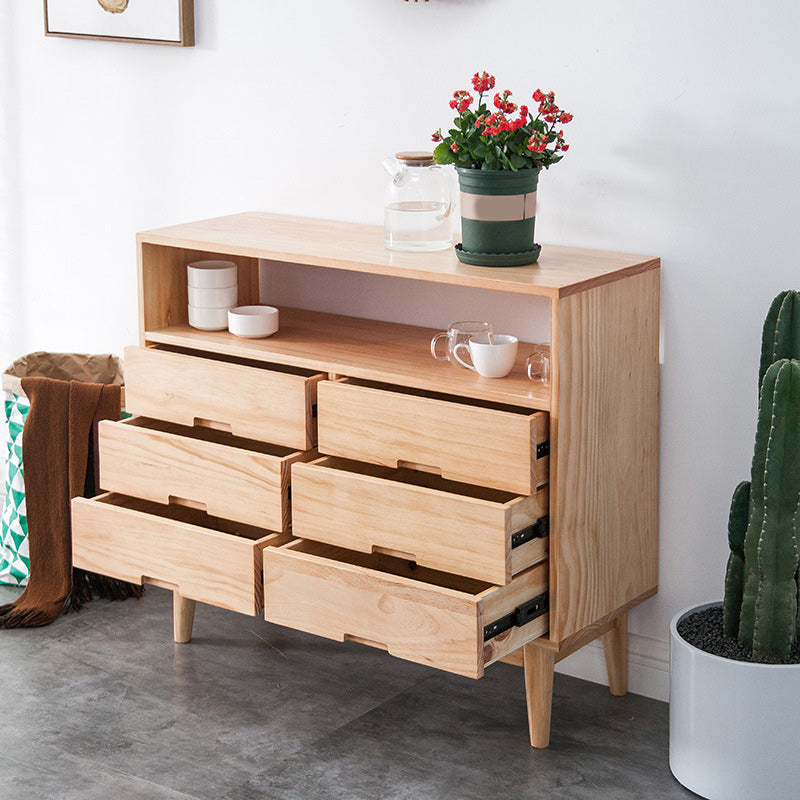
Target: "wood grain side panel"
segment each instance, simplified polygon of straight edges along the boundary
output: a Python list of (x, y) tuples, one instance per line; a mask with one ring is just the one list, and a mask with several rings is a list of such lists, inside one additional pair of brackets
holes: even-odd
[(555, 367), (558, 384), (552, 414), (555, 433), (551, 438), (551, 559), (553, 570), (550, 638), (559, 642), (629, 603), (632, 599), (654, 590), (657, 584), (657, 512), (659, 376), (658, 353), (659, 321), (659, 272), (653, 270), (558, 300)]

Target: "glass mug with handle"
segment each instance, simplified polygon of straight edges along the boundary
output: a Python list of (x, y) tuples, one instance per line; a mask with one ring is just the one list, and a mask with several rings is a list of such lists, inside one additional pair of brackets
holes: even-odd
[[(432, 356), (438, 360), (444, 360), (456, 363), (453, 353), (456, 345), (461, 342), (468, 343), (471, 336), (482, 334), (488, 334), (492, 332), (492, 326), (489, 322), (470, 321), (454, 322), (449, 326), (447, 331), (437, 334), (432, 338), (430, 347)], [(444, 354), (440, 355), (437, 351), (438, 342), (444, 340)]]
[(536, 344), (533, 351), (528, 357), (526, 363), (527, 376), (533, 381), (546, 383), (550, 382), (551, 351), (549, 344)]

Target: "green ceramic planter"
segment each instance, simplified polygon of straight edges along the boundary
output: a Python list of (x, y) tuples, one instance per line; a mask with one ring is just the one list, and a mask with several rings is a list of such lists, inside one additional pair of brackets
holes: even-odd
[(535, 262), (541, 248), (534, 243), (536, 197), (539, 169), (528, 169), (516, 171), (468, 169), (457, 167), (461, 196), (462, 242), (456, 249), (458, 257), (462, 262), (485, 266), (516, 266)]

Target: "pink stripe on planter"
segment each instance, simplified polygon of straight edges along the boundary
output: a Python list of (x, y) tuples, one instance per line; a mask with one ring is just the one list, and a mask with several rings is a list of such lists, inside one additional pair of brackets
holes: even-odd
[(481, 195), (461, 192), (461, 216), (467, 219), (495, 222), (520, 220), (534, 217), (536, 212), (536, 192), (526, 194), (510, 195)]
[(530, 219), (536, 216), (537, 195), (536, 191), (525, 195), (524, 219)]

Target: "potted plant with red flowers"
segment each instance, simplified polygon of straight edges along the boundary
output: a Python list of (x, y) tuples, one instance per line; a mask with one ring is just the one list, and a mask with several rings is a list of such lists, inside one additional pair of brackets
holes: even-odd
[(556, 105), (554, 92), (535, 91), (531, 97), (539, 106), (535, 117), (526, 105), (518, 105), (510, 99), (512, 91), (494, 93), (491, 110), (487, 104), (496, 79), (484, 71), (473, 76), (471, 85), (478, 96), (477, 101), (467, 90), (456, 90), (449, 105), (458, 115), (446, 136), (439, 128), (432, 137), (437, 144), (433, 155), (438, 164), (455, 164), (461, 191), (462, 243), (456, 246), (457, 257), (463, 262), (483, 266), (511, 266), (535, 263), (541, 247), (534, 243), (536, 196), (539, 172), (560, 160), (569, 148), (564, 139), (562, 127), (574, 117)]

